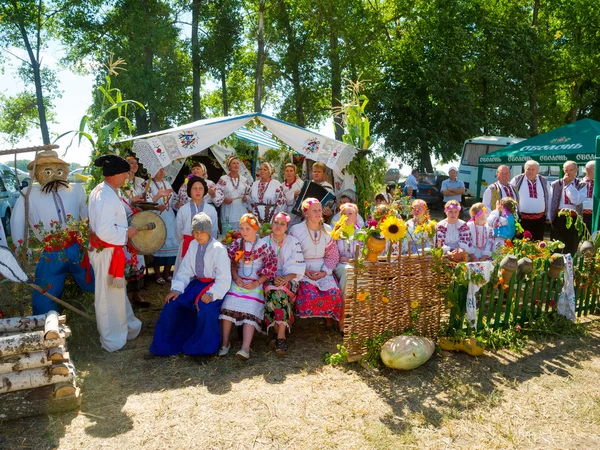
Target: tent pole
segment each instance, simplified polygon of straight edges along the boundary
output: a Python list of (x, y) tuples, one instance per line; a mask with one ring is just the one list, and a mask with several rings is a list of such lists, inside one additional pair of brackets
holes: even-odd
[(600, 229), (600, 215), (599, 211), (600, 199), (600, 177), (599, 173), (600, 167), (600, 135), (596, 139), (595, 160), (594, 181), (593, 204), (592, 229), (591, 231), (592, 233)]
[(484, 166), (483, 164), (479, 163), (478, 168), (477, 188), (476, 193), (476, 202), (479, 202), (481, 199), (481, 183), (483, 174)]

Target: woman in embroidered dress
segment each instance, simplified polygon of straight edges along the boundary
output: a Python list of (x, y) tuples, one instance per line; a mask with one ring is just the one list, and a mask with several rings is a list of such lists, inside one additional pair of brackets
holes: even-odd
[(471, 236), (470, 231), (466, 223), (458, 218), (461, 210), (460, 203), (455, 200), (450, 200), (445, 205), (446, 218), (438, 223), (436, 227), (436, 246), (443, 249), (444, 254), (449, 254), (452, 260), (464, 260), (471, 246)]
[(291, 217), (286, 212), (280, 212), (275, 215), (272, 222), (272, 232), (268, 239), (277, 259), (277, 272), (275, 278), (266, 284), (265, 323), (268, 332), (269, 327), (274, 328), (277, 337), (271, 343), (278, 356), (284, 356), (288, 350), (286, 339), (286, 330), (290, 329), (293, 322), (293, 304), (298, 287), (298, 283), (304, 275), (306, 266), (300, 243), (292, 236), (286, 236)]
[(187, 191), (187, 187), (189, 180), (193, 177), (199, 177), (204, 179), (207, 185), (207, 189), (205, 192), (204, 201), (207, 203), (213, 203), (218, 193), (216, 188), (216, 184), (212, 181), (207, 179), (207, 170), (205, 165), (199, 162), (195, 161), (191, 163), (190, 169), (190, 173), (184, 180), (184, 182), (179, 189), (174, 201), (175, 203), (174, 207), (176, 211), (189, 202), (190, 198)]
[(260, 332), (264, 316), (265, 301), (263, 285), (267, 280), (275, 277), (277, 270), (276, 256), (268, 240), (259, 238), (258, 233), (259, 224), (257, 218), (252, 214), (247, 213), (240, 218), (239, 227), (242, 237), (234, 241), (228, 248), (228, 254), (231, 261), (231, 270), (233, 282), (229, 291), (224, 299), (220, 315), (222, 330), (222, 341), (218, 356), (224, 356), (228, 354), (230, 349), (230, 333), (233, 325), (243, 325), (243, 337), (242, 348), (236, 353), (236, 357), (245, 360), (249, 360), (250, 348), (255, 329)]
[(271, 178), (275, 170), (274, 166), (268, 162), (263, 162), (260, 166), (258, 172), (259, 179), (253, 183), (248, 201), (250, 212), (257, 216), (261, 224), (271, 222), (272, 218), (276, 213), (285, 209), (286, 199), (283, 188), (280, 182)]
[[(150, 187), (147, 194), (147, 200), (158, 203), (158, 213), (164, 222), (166, 229), (166, 239), (164, 245), (153, 256), (153, 265), (156, 279), (156, 283), (162, 285), (171, 280), (171, 269), (176, 259), (179, 245), (175, 236), (176, 222), (172, 201), (173, 190), (169, 182), (164, 179), (166, 174), (163, 167), (156, 174), (150, 182)], [(163, 272), (159, 271), (161, 266), (163, 266)]]
[(493, 230), (487, 223), (487, 209), (483, 203), (475, 203), (469, 210), (471, 218), (468, 223), (471, 236), (471, 246), (469, 252), (469, 259), (473, 262), (490, 260), (494, 247), (494, 234)]
[(316, 317), (324, 317), (328, 330), (335, 331), (334, 319), (340, 321), (340, 332), (343, 324), (341, 315), (343, 302), (343, 297), (333, 273), (339, 261), (339, 251), (336, 243), (330, 235), (331, 227), (323, 223), (323, 209), (321, 203), (315, 198), (306, 198), (301, 205), (305, 221), (292, 227), (289, 234), (299, 240), (302, 248), (306, 264), (305, 275), (300, 282), (296, 302), (296, 312), (301, 318)]
[(149, 359), (158, 356), (169, 356), (183, 353), (198, 357), (201, 363), (204, 357), (217, 352), (221, 338), (221, 332), (218, 318), (223, 298), (231, 285), (231, 276), (226, 248), (211, 236), (213, 226), (211, 218), (202, 212), (194, 216), (191, 227), (194, 238), (171, 284), (171, 290), (165, 299), (166, 303), (156, 324), (153, 341), (145, 358)]
[(292, 210), (303, 186), (303, 182), (297, 175), (297, 169), (295, 164), (287, 163), (284, 167), (284, 179), (283, 188), (286, 200), (286, 206), (285, 210), (291, 218), (290, 227), (298, 223), (302, 220), (302, 217), (292, 213)]
[[(345, 294), (347, 277), (347, 269), (351, 261), (356, 257), (356, 250), (359, 243), (358, 241), (346, 239), (339, 239), (337, 242), (340, 258), (334, 272), (339, 282), (339, 286), (342, 294), (342, 298), (345, 298)], [(345, 217), (345, 221), (346, 227), (351, 227), (355, 228), (354, 232), (360, 228), (359, 221), (358, 206), (353, 203), (344, 203), (340, 205), (341, 216)]]
[[(127, 295), (133, 307), (146, 308), (150, 306), (149, 302), (143, 300), (140, 294), (143, 284), (145, 265), (145, 261), (144, 256), (132, 251), (129, 246), (125, 246), (124, 249), (126, 261), (125, 271), (125, 275), (127, 286)], [(144, 179), (134, 176), (138, 169), (138, 164), (136, 158), (132, 155), (125, 157), (130, 166), (131, 170), (121, 190), (123, 195), (122, 199), (124, 204), (128, 219), (134, 214), (141, 211), (131, 205), (134, 203), (144, 201)]]
[(212, 224), (211, 235), (213, 239), (217, 239), (218, 235), (218, 218), (216, 210), (212, 205), (206, 203), (205, 198), (205, 193), (207, 189), (207, 182), (203, 178), (195, 176), (191, 178), (186, 186), (187, 190), (186, 195), (190, 200), (187, 204), (180, 209), (176, 217), (177, 226), (175, 232), (179, 245), (177, 257), (174, 272), (176, 274), (182, 259), (186, 253), (190, 243), (194, 240), (191, 227), (194, 218), (198, 213), (203, 212), (209, 216)]
[(421, 225), (421, 226), (426, 225), (431, 222), (426, 201), (420, 200), (414, 200), (411, 205), (412, 213), (412, 218), (407, 221), (407, 234), (402, 243), (402, 253), (405, 254), (409, 253), (409, 248), (411, 254), (421, 254), (424, 248), (426, 252), (431, 250), (434, 245), (433, 238), (427, 233), (422, 231), (416, 232), (416, 228)]
[(220, 215), (221, 218), (222, 232), (225, 233), (226, 229), (239, 229), (239, 219), (247, 212), (246, 205), (251, 186), (251, 181), (240, 175), (239, 170), (241, 162), (237, 157), (230, 155), (225, 162), (229, 172), (227, 175), (222, 175), (217, 184), (217, 193), (214, 202), (215, 206), (221, 206)]

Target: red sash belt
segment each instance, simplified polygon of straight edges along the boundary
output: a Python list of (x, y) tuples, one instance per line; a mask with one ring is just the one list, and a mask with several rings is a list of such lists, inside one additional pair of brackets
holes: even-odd
[(545, 216), (545, 213), (543, 212), (539, 212), (541, 213), (521, 213), (521, 218), (527, 220), (535, 220), (540, 219)]
[(190, 243), (194, 240), (194, 237), (190, 235), (183, 235), (183, 239), (182, 252), (181, 257), (184, 258), (189, 248)]
[(197, 279), (201, 282), (208, 283), (206, 287), (203, 289), (201, 291), (197, 296), (195, 300), (194, 304), (197, 305), (203, 295), (214, 285), (215, 279), (209, 278), (199, 278)]
[[(81, 244), (82, 240), (77, 231), (70, 231), (67, 237), (60, 242), (52, 242), (55, 236), (49, 235), (44, 238), (44, 251), (51, 252), (62, 250), (67, 248), (75, 244)], [(92, 280), (91, 273), (91, 267), (87, 251), (83, 251), (83, 256), (79, 266), (86, 270), (86, 282), (90, 284)]]
[(108, 274), (114, 278), (112, 279), (124, 278), (125, 266), (126, 260), (123, 245), (117, 245), (108, 243), (100, 239), (95, 233), (90, 231), (90, 246), (96, 249), (114, 248), (108, 272)]
[(590, 215), (594, 212), (590, 209), (584, 209), (583, 212), (583, 214), (587, 214)]

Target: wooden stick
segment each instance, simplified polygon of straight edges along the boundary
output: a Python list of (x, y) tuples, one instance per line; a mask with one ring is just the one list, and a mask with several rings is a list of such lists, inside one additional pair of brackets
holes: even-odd
[(37, 285), (33, 283), (26, 283), (35, 290), (41, 293), (51, 299), (57, 303), (78, 314), (92, 321), (96, 322), (96, 318), (78, 309), (64, 301), (56, 297), (49, 293), (44, 289)]

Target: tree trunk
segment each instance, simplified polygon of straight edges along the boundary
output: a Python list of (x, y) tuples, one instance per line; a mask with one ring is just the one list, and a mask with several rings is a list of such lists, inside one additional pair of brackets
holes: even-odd
[(200, 120), (202, 117), (200, 106), (200, 92), (201, 84), (200, 61), (198, 34), (200, 7), (201, 3), (200, 0), (192, 0), (192, 26), (191, 41), (192, 63), (192, 74), (193, 86), (192, 93), (193, 115), (193, 120)]
[[(45, 326), (46, 314), (41, 315), (9, 318), (5, 319), (0, 319), (0, 333), (16, 332), (20, 332), (37, 328), (42, 328)], [(66, 321), (66, 316), (62, 315), (58, 317), (59, 323), (64, 324)]]
[(223, 113), (224, 117), (229, 115), (228, 106), (228, 101), (227, 82), (226, 71), (224, 68), (220, 71), (221, 77), (221, 85), (222, 95)]
[(135, 117), (136, 129), (136, 135), (144, 135), (149, 133), (148, 119), (147, 118), (146, 111), (140, 108), (136, 108), (134, 112)]
[(48, 359), (46, 350), (41, 350), (39, 351), (10, 356), (4, 358), (0, 358), (0, 374), (20, 371), (33, 368), (45, 367), (51, 365), (51, 361)]
[(287, 49), (286, 68), (291, 74), (294, 96), (296, 119), (296, 125), (303, 127), (305, 127), (305, 120), (303, 108), (303, 94), (299, 64), (299, 57), (297, 49), (301, 44), (297, 42), (294, 31), (290, 23), (285, 0), (279, 0), (280, 10), (287, 38)]
[[(40, 122), (40, 128), (42, 135), (43, 145), (50, 145), (50, 140), (47, 122), (42, 86), (39, 60), (40, 40), (37, 40), (37, 58), (34, 53), (23, 21), (23, 18), (20, 14), (19, 19), (19, 27), (29, 58), (31, 67), (33, 71), (36, 94), (36, 103), (38, 111), (38, 115)], [(14, 0), (12, 2), (15, 11), (19, 12), (19, 7), (17, 2)], [(37, 24), (38, 30), (38, 38), (40, 33), (39, 27), (41, 26), (39, 20)], [(42, 12), (38, 10), (38, 15)], [(41, 8), (40, 4), (37, 9)]]
[(60, 338), (48, 340), (44, 339), (44, 331), (35, 331), (8, 336), (0, 337), (0, 357), (11, 356), (44, 349), (65, 345), (66, 338), (70, 335), (70, 329), (65, 326), (61, 326)]
[[(538, 89), (539, 84), (536, 78), (537, 74), (537, 63), (535, 57), (533, 57), (530, 63), (529, 75), (531, 83), (529, 98), (529, 103), (531, 116), (530, 131), (530, 136), (533, 137), (538, 135), (539, 124)], [(533, 7), (532, 27), (533, 31), (533, 39), (537, 39), (536, 32), (535, 30), (538, 24), (539, 10), (540, 4), (539, 0), (535, 0)]]
[(4, 420), (12, 420), (30, 416), (54, 414), (75, 410), (79, 408), (81, 404), (81, 398), (79, 389), (75, 389), (70, 397), (55, 397), (52, 386), (46, 386), (37, 388), (17, 391), (1, 395), (0, 408), (0, 418)]
[(52, 375), (47, 367), (24, 370), (19, 372), (15, 372), (2, 374), (0, 389), (0, 394), (10, 392), (26, 389), (29, 389), (64, 382), (70, 383), (73, 381), (75, 374), (72, 366), (66, 375)]
[[(331, 102), (332, 108), (337, 108), (341, 107), (342, 93), (342, 82), (341, 69), (338, 44), (338, 36), (334, 25), (332, 23), (330, 30), (330, 51), (331, 81)], [(333, 115), (335, 139), (341, 141), (344, 134), (341, 115)]]
[(421, 148), (420, 153), (420, 170), (424, 172), (425, 173), (433, 173), (433, 167), (431, 161), (430, 153), (428, 149), (426, 148)]
[(262, 112), (263, 81), (264, 62), (265, 58), (264, 31), (264, 22), (265, 0), (259, 0), (258, 23), (257, 41), (258, 45), (257, 58), (257, 62), (255, 79), (254, 112)]

